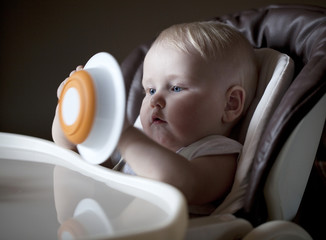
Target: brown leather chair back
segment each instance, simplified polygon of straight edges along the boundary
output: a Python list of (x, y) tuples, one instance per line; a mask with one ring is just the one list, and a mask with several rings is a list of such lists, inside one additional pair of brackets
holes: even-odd
[(284, 96), (281, 102), (267, 126), (265, 132), (262, 137), (255, 157), (250, 179), (248, 191), (246, 195), (245, 204), (243, 211), (248, 214), (252, 221), (258, 224), (264, 221), (266, 216), (264, 209), (263, 192), (263, 187), (269, 171), (287, 138), (299, 122), (326, 92), (326, 9), (320, 7), (296, 5), (273, 5), (267, 7), (254, 10), (243, 11), (239, 13), (215, 18), (215, 20), (224, 22), (235, 27), (245, 35), (254, 47), (259, 48), (268, 47), (287, 54), (294, 60), (295, 66), (295, 77), (290, 87)]

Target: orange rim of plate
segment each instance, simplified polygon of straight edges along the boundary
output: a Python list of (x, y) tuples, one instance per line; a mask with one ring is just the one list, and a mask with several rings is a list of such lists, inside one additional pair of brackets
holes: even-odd
[[(68, 140), (75, 144), (79, 144), (85, 141), (91, 130), (94, 121), (95, 115), (96, 102), (95, 93), (95, 87), (92, 78), (88, 72), (84, 70), (81, 70), (76, 72), (69, 77), (60, 95), (59, 102), (59, 120), (64, 133)], [(66, 124), (63, 118), (62, 108), (62, 104), (64, 97), (67, 91), (73, 87), (77, 91), (79, 95), (80, 105), (80, 109), (77, 117), (73, 124), (69, 125)]]

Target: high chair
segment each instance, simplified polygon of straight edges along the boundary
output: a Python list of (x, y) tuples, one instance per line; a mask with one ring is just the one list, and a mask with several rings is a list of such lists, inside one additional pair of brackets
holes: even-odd
[[(210, 21), (220, 21), (232, 26), (242, 32), (256, 49), (261, 65), (260, 77), (256, 97), (245, 118), (238, 129), (238, 140), (245, 144), (240, 159), (233, 187), (231, 191), (224, 201), (211, 216), (190, 220), (186, 237), (188, 239), (279, 239), (283, 238), (290, 239), (311, 239), (310, 235), (302, 227), (292, 222), (298, 211), (315, 157), (325, 122), (326, 108), (326, 40), (326, 9), (313, 6), (285, 5), (274, 5), (262, 8), (244, 11), (238, 13), (215, 18)], [(150, 45), (147, 43), (139, 47), (123, 62), (122, 67), (128, 91), (128, 117), (131, 122), (135, 121), (138, 115), (142, 97), (141, 88), (142, 61)]]
[[(61, 148), (50, 142), (24, 136), (0, 133), (0, 176), (2, 180), (2, 201), (0, 205), (1, 218), (11, 209), (16, 213), (16, 219), (1, 219), (0, 232), (10, 231), (6, 236), (13, 236), (21, 230), (25, 240), (30, 232), (24, 224), (18, 225), (26, 210), (34, 216), (55, 209), (57, 221), (52, 221), (60, 237), (69, 239), (73, 236), (92, 239), (210, 239), (311, 239), (320, 236), (315, 232), (310, 232), (294, 220), (299, 208), (313, 164), (325, 122), (326, 108), (326, 9), (312, 6), (274, 5), (215, 18), (210, 20), (224, 22), (240, 30), (249, 40), (254, 47), (260, 64), (260, 76), (255, 98), (246, 115), (234, 133), (237, 139), (244, 144), (233, 186), (229, 194), (211, 216), (189, 219), (187, 217), (185, 201), (181, 193), (169, 185), (120, 173), (97, 165), (91, 165), (82, 160), (78, 154)], [(120, 66), (124, 77), (127, 97), (127, 115), (130, 122), (135, 122), (138, 116), (143, 94), (141, 83), (143, 59), (150, 46), (151, 41), (134, 50)], [(25, 194), (26, 203), (39, 211), (19, 206), (19, 210), (13, 205), (21, 201), (8, 201), (20, 193), (21, 185), (40, 196), (32, 201), (32, 195)], [(44, 240), (49, 232), (46, 224), (42, 221), (33, 230), (41, 228)], [(52, 194), (50, 198), (39, 195), (44, 190)], [(15, 226), (13, 230), (5, 226), (14, 226), (7, 222), (12, 221)], [(29, 185), (25, 178), (36, 184)], [(50, 205), (50, 209), (44, 207), (45, 203)], [(34, 222), (28, 221), (28, 226), (32, 226)], [(94, 233), (85, 237), (87, 231)]]

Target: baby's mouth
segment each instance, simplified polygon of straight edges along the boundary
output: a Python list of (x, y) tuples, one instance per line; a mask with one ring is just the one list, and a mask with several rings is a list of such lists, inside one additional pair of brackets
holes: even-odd
[(167, 122), (162, 119), (154, 115), (153, 117), (152, 115), (152, 123), (154, 124), (158, 124), (165, 123)]

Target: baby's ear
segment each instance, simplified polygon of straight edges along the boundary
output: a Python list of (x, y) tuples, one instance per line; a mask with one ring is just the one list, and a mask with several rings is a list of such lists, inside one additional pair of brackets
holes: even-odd
[(236, 85), (229, 88), (226, 93), (226, 102), (223, 116), (222, 120), (226, 123), (230, 123), (234, 121), (239, 118), (242, 114), (244, 108), (245, 98), (245, 92), (244, 88), (238, 85)]

